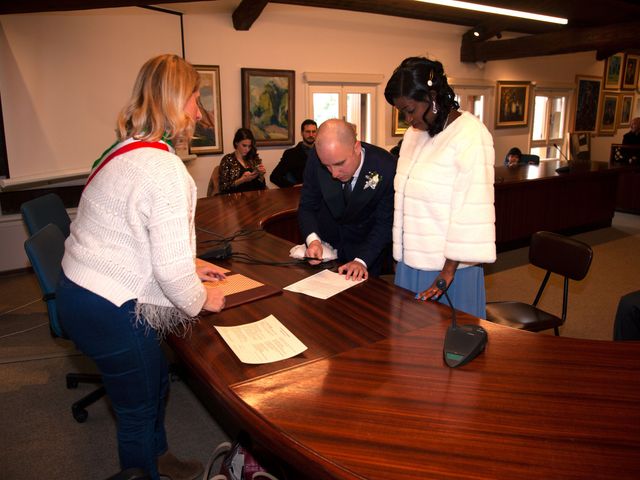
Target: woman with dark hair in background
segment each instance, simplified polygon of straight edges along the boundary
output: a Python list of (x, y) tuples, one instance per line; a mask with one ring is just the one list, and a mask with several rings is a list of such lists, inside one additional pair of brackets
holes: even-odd
[(404, 60), (392, 75), (385, 89), (385, 99), (400, 111), (410, 125), (403, 138), (395, 181), (395, 207), (393, 231), (393, 254), (397, 262), (395, 284), (416, 293), (420, 300), (440, 300), (444, 291), (437, 286), (438, 279), (445, 280), (449, 295), (456, 308), (485, 319), (485, 294), (482, 264), (496, 260), (493, 194), (494, 163), (495, 159), (492, 137), (484, 125), (470, 112), (461, 112), (440, 62), (412, 56)]
[(255, 145), (255, 139), (252, 132), (248, 129), (244, 128), (239, 128), (234, 135), (233, 143), (235, 151), (224, 156), (220, 163), (220, 194), (266, 189), (266, 185), (264, 177), (266, 171), (257, 152)]

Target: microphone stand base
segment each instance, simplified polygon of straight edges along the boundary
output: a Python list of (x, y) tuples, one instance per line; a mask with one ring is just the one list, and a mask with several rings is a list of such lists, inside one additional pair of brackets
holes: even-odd
[(448, 366), (453, 368), (464, 365), (472, 360), (477, 356), (484, 351), (488, 339), (486, 330), (480, 326), (476, 325), (462, 325), (455, 327), (449, 327), (446, 334), (444, 343), (443, 356), (445, 362)]

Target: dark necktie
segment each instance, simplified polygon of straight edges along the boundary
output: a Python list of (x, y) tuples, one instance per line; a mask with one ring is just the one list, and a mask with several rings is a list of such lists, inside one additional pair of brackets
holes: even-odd
[(343, 195), (345, 203), (346, 204), (348, 204), (352, 191), (352, 185), (351, 187), (352, 179), (349, 179), (345, 184), (344, 182), (343, 191)]

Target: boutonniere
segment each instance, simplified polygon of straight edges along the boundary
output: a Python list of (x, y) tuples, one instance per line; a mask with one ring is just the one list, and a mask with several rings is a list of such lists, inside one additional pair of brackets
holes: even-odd
[(375, 190), (378, 184), (382, 179), (382, 175), (381, 175), (377, 172), (369, 172), (365, 177), (366, 182), (365, 183), (364, 188), (365, 190), (369, 188)]

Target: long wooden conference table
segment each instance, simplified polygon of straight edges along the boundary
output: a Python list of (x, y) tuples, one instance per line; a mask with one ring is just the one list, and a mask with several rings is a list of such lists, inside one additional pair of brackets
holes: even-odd
[[(485, 352), (469, 364), (457, 369), (447, 368), (442, 359), (443, 338), (451, 318), (450, 308), (436, 303), (416, 301), (411, 293), (378, 279), (370, 279), (325, 301), (288, 291), (201, 318), (186, 337), (170, 337), (171, 346), (215, 406), (219, 422), (244, 428), (256, 442), (289, 466), (291, 479), (557, 479), (640, 478), (640, 344), (572, 339), (509, 329), (459, 312), (458, 322), (482, 324), (490, 338)], [(242, 229), (257, 230), (232, 241), (233, 250), (264, 261), (287, 262), (292, 242), (261, 229), (286, 231), (286, 221), (297, 208), (298, 188), (217, 196), (199, 201), (196, 218), (200, 251), (206, 250), (217, 236), (230, 236)], [(272, 313), (309, 348), (295, 358), (263, 365), (242, 365), (212, 326), (237, 325), (260, 320)], [(253, 265), (232, 259), (218, 263), (261, 282), (282, 288), (320, 270), (305, 264), (285, 266)]]

